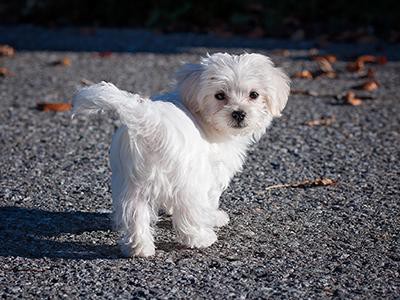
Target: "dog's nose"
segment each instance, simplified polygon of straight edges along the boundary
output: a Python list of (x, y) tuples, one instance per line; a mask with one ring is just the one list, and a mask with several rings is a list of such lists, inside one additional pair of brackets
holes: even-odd
[(233, 111), (232, 114), (233, 119), (234, 119), (238, 122), (242, 122), (246, 116), (246, 113), (245, 112), (240, 110), (241, 111)]

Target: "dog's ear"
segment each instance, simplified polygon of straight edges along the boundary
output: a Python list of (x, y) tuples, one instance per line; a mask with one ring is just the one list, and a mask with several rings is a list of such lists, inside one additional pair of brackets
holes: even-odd
[(270, 77), (268, 89), (270, 90), (270, 95), (269, 103), (270, 109), (272, 116), (276, 117), (280, 116), (282, 111), (285, 107), (289, 96), (290, 90), (290, 80), (288, 76), (284, 72), (281, 68), (279, 68), (272, 66), (272, 74)]
[(274, 66), (274, 65), (270, 58), (264, 55), (253, 53), (255, 54), (244, 54), (244, 57), (247, 58), (255, 72), (257, 72), (258, 76), (262, 78), (263, 84), (268, 96), (266, 100), (268, 108), (272, 116), (279, 117), (287, 102), (290, 91), (290, 80), (283, 70)]
[(199, 86), (200, 78), (202, 74), (204, 69), (204, 65), (198, 64), (185, 64), (177, 71), (176, 76), (176, 86), (179, 93), (183, 101), (187, 106), (189, 108), (194, 112), (198, 111), (199, 107), (198, 106), (198, 99), (196, 99), (199, 91)]

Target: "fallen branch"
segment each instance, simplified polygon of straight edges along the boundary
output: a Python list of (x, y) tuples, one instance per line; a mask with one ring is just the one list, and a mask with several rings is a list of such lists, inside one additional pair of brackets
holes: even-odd
[(281, 188), (308, 188), (322, 186), (331, 186), (336, 185), (337, 181), (337, 180), (326, 178), (317, 178), (319, 179), (311, 180), (306, 180), (299, 182), (290, 183), (286, 184), (280, 184), (267, 187), (266, 190), (276, 189)]

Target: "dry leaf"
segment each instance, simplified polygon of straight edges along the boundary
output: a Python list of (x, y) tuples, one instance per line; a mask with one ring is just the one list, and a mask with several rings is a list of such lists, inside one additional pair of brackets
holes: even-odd
[(2, 67), (0, 67), (0, 77), (10, 76), (14, 76), (15, 74), (7, 69), (8, 68)]
[(67, 67), (71, 65), (71, 61), (70, 58), (66, 57), (64, 57), (61, 59), (53, 62), (52, 65), (59, 66), (63, 66)]
[(357, 61), (355, 62), (351, 62), (347, 64), (346, 69), (351, 72), (358, 72), (364, 69), (364, 63)]
[(344, 97), (345, 103), (354, 106), (358, 106), (362, 104), (362, 100), (356, 97), (355, 93), (351, 91), (348, 91)]
[(337, 180), (326, 178), (317, 178), (319, 179), (311, 180), (305, 180), (300, 182), (296, 182), (287, 184), (280, 184), (267, 187), (266, 190), (268, 190), (280, 188), (306, 188), (322, 186), (331, 186), (336, 185), (337, 181)]
[(331, 64), (326, 58), (322, 57), (319, 57), (314, 60), (318, 63), (318, 65), (321, 71), (325, 73), (328, 72), (334, 72), (334, 70)]
[(337, 61), (337, 57), (335, 55), (331, 54), (327, 55), (325, 55), (324, 58), (328, 60), (331, 64), (335, 63)]
[(49, 112), (49, 111), (62, 112), (68, 111), (70, 110), (72, 106), (71, 103), (50, 103), (44, 102), (42, 103), (38, 103), (37, 105), (37, 109), (42, 111)]
[(336, 78), (337, 78), (337, 73), (334, 71), (330, 71), (328, 72), (324, 72), (319, 75), (321, 76), (333, 79)]
[(369, 80), (359, 85), (353, 86), (353, 89), (369, 91), (373, 91), (378, 89), (379, 87), (379, 83), (375, 80)]
[(360, 71), (364, 69), (366, 63), (385, 64), (387, 63), (387, 57), (385, 56), (364, 55), (363, 55), (358, 57), (355, 61), (356, 62), (352, 62), (347, 65), (347, 69), (352, 72), (356, 72)]
[(379, 85), (377, 81), (373, 80), (369, 81), (368, 81), (357, 87), (358, 88), (367, 91), (374, 91), (378, 89), (379, 87)]
[(11, 57), (15, 55), (15, 49), (8, 45), (0, 45), (0, 56)]
[(365, 63), (369, 63), (386, 64), (387, 62), (387, 57), (385, 56), (381, 56), (367, 55), (363, 55), (359, 57), (355, 60), (361, 62), (365, 64)]
[(305, 125), (312, 127), (317, 126), (328, 126), (334, 123), (336, 120), (335, 116), (326, 116), (319, 119), (311, 120), (305, 122)]
[(335, 63), (337, 61), (337, 57), (335, 55), (331, 54), (326, 54), (328, 55), (316, 55), (311, 58), (316, 61), (321, 60), (326, 60), (331, 64)]
[(311, 72), (307, 70), (301, 70), (303, 71), (296, 72), (293, 76), (294, 78), (311, 79), (313, 78), (313, 76)]
[(377, 60), (376, 56), (370, 55), (361, 55), (363, 56), (360, 56), (355, 60), (362, 63), (364, 64), (367, 63), (375, 63)]

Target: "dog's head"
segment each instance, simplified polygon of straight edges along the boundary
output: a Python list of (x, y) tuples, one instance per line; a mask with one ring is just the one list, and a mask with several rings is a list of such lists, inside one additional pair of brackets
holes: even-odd
[(177, 72), (177, 87), (183, 102), (193, 115), (197, 117), (206, 131), (224, 136), (251, 135), (260, 137), (273, 118), (279, 116), (286, 104), (289, 93), (289, 79), (281, 69), (275, 67), (269, 58), (260, 54), (253, 54), (231, 55), (224, 53), (217, 53), (201, 59), (200, 64), (186, 64)]

